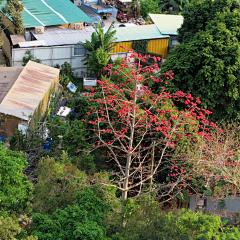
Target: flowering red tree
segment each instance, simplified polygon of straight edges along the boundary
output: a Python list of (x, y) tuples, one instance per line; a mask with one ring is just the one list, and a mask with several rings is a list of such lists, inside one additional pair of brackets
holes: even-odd
[(202, 140), (198, 146), (191, 145), (191, 152), (195, 152), (194, 156), (190, 154), (185, 154), (186, 161), (192, 162), (197, 173), (204, 178), (205, 186), (207, 188), (210, 190), (216, 199), (222, 199), (229, 195), (235, 196), (239, 194), (240, 186), (240, 180), (239, 182), (240, 174), (240, 151), (239, 134), (240, 126), (236, 124), (223, 124), (223, 130), (218, 130), (215, 128), (210, 129), (211, 137), (207, 139), (201, 136)]
[[(103, 70), (108, 70), (109, 74), (124, 74), (127, 78), (126, 84), (122, 83), (114, 84), (108, 82), (108, 80), (98, 80), (98, 88), (91, 89), (91, 93), (87, 93), (90, 101), (96, 101), (102, 105), (98, 108), (90, 108), (87, 114), (93, 117), (89, 122), (92, 126), (92, 134), (99, 140), (93, 145), (93, 149), (103, 147), (106, 151), (109, 161), (115, 161), (114, 175), (110, 181), (102, 181), (103, 186), (113, 186), (122, 191), (122, 200), (126, 200), (130, 196), (135, 199), (139, 199), (145, 195), (153, 193), (157, 195), (155, 199), (169, 196), (173, 193), (177, 194), (184, 187), (191, 188), (189, 181), (196, 168), (202, 163), (198, 161), (193, 162), (192, 159), (196, 160), (194, 153), (191, 152), (192, 146), (200, 147), (201, 142), (211, 138), (207, 125), (211, 125), (218, 130), (215, 124), (209, 124), (205, 119), (210, 112), (204, 109), (198, 108), (199, 99), (194, 100), (190, 93), (186, 94), (180, 91), (172, 94), (165, 92), (163, 87), (161, 94), (156, 94), (151, 91), (145, 83), (144, 76), (146, 72), (150, 77), (152, 81), (158, 82), (163, 80), (154, 78), (154, 73), (158, 68), (157, 62), (160, 58), (152, 57), (156, 63), (152, 66), (143, 67), (140, 63), (146, 61), (147, 56), (143, 56), (133, 53), (130, 57), (126, 57), (122, 62), (120, 71), (115, 71), (110, 64)], [(159, 184), (153, 179), (168, 175), (172, 179), (168, 182), (164, 182)], [(178, 111), (175, 105), (178, 102), (186, 105), (185, 111)], [(174, 74), (170, 72), (166, 74), (166, 79), (172, 79)], [(131, 74), (125, 74), (123, 70), (127, 68), (131, 68)], [(191, 161), (184, 156), (192, 156)], [(138, 62), (132, 63), (132, 59), (138, 60)], [(169, 84), (166, 80), (165, 84)]]

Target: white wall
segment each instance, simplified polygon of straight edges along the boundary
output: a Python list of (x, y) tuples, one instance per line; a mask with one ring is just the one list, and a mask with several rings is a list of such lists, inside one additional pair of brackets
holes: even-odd
[[(85, 63), (80, 61), (85, 58), (84, 56), (85, 48), (84, 51), (78, 51), (82, 53), (80, 54), (82, 55), (74, 55), (74, 45), (69, 45), (67, 46), (58, 46), (48, 47), (20, 48), (16, 48), (12, 49), (12, 66), (15, 67), (22, 66), (23, 64), (23, 57), (26, 56), (25, 52), (29, 50), (30, 50), (32, 55), (36, 58), (41, 59), (43, 64), (54, 67), (57, 64), (61, 65), (65, 62), (69, 62), (71, 64), (73, 71), (74, 69), (74, 74), (80, 77), (84, 77), (86, 76), (87, 66), (82, 64), (84, 64)], [(116, 54), (111, 54), (111, 56), (113, 60), (118, 57), (122, 57), (122, 58), (126, 56), (126, 53), (118, 53)], [(76, 46), (79, 47), (79, 45)]]

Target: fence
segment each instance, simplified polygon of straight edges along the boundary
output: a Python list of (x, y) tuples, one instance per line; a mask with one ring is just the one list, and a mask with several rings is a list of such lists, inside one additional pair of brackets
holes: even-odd
[(227, 198), (221, 200), (208, 196), (202, 199), (203, 201), (203, 205), (200, 209), (199, 207), (197, 203), (200, 196), (194, 195), (190, 197), (190, 204), (189, 208), (193, 211), (198, 211), (196, 210), (203, 209), (201, 210), (207, 214), (216, 215), (220, 215), (222, 219), (228, 219), (230, 224), (239, 224), (240, 222), (240, 197), (225, 197)]
[[(31, 54), (36, 58), (41, 60), (43, 64), (54, 67), (56, 64), (61, 65), (65, 62), (67, 62), (71, 64), (75, 76), (82, 77), (86, 77), (87, 70), (87, 66), (81, 61), (85, 58), (84, 55), (86, 53), (86, 49), (80, 45), (69, 45), (65, 46), (56, 46), (46, 47), (24, 48), (16, 48), (12, 49), (12, 66), (14, 67), (23, 66), (23, 57), (26, 56), (26, 51), (31, 51)], [(125, 57), (127, 53), (115, 53), (111, 55), (112, 61), (118, 57)]]

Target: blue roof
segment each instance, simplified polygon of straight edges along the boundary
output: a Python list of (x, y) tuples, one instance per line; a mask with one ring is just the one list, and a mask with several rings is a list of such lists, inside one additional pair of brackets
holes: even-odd
[(115, 36), (117, 39), (116, 43), (117, 42), (132, 41), (136, 40), (151, 39), (167, 38), (170, 36), (166, 35), (162, 35), (155, 24), (152, 24), (148, 25), (139, 25), (128, 27), (119, 27), (112, 29), (117, 31)]
[[(23, 24), (25, 28), (28, 28), (40, 26), (48, 26), (65, 24), (72, 23), (83, 22), (87, 22), (92, 21), (83, 11), (76, 6), (69, 0), (19, 0), (20, 3), (24, 5), (24, 9), (22, 13)], [(6, 5), (6, 0), (3, 0), (0, 9)]]

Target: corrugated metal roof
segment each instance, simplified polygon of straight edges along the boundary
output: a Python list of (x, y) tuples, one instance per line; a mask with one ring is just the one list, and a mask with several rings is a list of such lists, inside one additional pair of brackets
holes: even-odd
[(156, 25), (159, 30), (162, 34), (174, 35), (178, 35), (177, 30), (179, 28), (180, 28), (183, 22), (183, 16), (179, 15), (161, 14), (149, 14), (149, 15), (152, 20)]
[(29, 61), (22, 71), (10, 90), (6, 95), (2, 101), (0, 105), (0, 112), (10, 115), (15, 116), (22, 119), (29, 120), (28, 116), (34, 114), (35, 111), (39, 104), (42, 100), (54, 80), (59, 73), (60, 70), (52, 67), (30, 61)]
[(45, 31), (44, 34), (38, 34), (32, 33), (37, 40), (44, 40), (46, 44), (45, 45), (45, 46), (64, 45), (69, 45), (76, 44), (79, 42), (85, 42), (86, 39), (90, 41), (91, 40), (91, 36), (94, 31), (93, 27), (86, 27), (82, 30), (66, 29), (56, 29), (50, 30), (50, 29)]
[[(23, 24), (25, 28), (29, 28), (39, 26), (49, 26), (65, 24), (69, 23), (86, 22), (92, 21), (85, 13), (69, 0), (18, 0), (24, 5), (24, 9), (22, 13)], [(0, 8), (6, 5), (6, 0), (3, 0), (3, 2), (0, 7)]]
[(117, 39), (116, 43), (117, 42), (131, 41), (135, 40), (152, 39), (166, 38), (170, 37), (166, 35), (163, 36), (160, 32), (155, 24), (152, 24), (148, 25), (139, 25), (128, 27), (121, 27), (115, 28), (113, 29), (117, 31), (115, 36)]
[(22, 71), (24, 67), (1, 67), (0, 70), (0, 104), (4, 98), (11, 88), (15, 82)]

